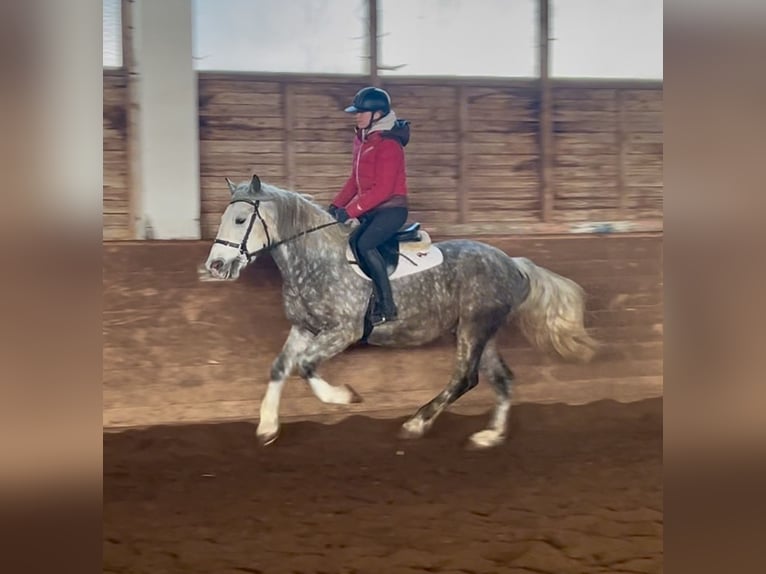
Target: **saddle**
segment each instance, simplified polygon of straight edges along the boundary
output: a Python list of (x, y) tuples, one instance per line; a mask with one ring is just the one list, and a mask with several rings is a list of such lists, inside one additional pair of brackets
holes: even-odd
[[(422, 229), (419, 221), (405, 225), (388, 240), (377, 247), (377, 251), (382, 255), (386, 265), (387, 273), (389, 277), (396, 271), (402, 256), (410, 262), (417, 257), (422, 257), (424, 253), (428, 252), (431, 245), (430, 236)], [(354, 258), (348, 262), (357, 264), (360, 260), (354, 240), (350, 238), (349, 243), (350, 255)]]

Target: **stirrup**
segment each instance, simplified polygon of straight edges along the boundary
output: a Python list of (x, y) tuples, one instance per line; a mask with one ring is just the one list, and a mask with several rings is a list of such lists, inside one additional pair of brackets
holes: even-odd
[(394, 311), (393, 313), (386, 313), (382, 311), (377, 307), (371, 314), (370, 319), (372, 325), (375, 326), (394, 321), (398, 320), (398, 312)]

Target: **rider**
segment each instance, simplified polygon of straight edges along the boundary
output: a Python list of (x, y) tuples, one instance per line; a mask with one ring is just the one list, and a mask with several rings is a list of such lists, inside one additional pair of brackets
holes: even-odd
[(330, 212), (341, 224), (351, 218), (358, 218), (360, 225), (352, 238), (361, 263), (373, 280), (375, 287), (376, 305), (371, 318), (374, 325), (397, 319), (397, 309), (393, 299), (385, 262), (377, 247), (393, 236), (406, 222), (408, 215), (406, 170), (404, 148), (410, 139), (409, 121), (397, 119), (392, 107), (389, 94), (384, 90), (374, 87), (365, 87), (356, 93), (352, 104), (344, 111), (356, 114), (352, 170), (350, 176), (329, 207)]

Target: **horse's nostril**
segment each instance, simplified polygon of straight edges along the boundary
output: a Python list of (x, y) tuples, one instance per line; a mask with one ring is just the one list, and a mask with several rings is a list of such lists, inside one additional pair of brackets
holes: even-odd
[(212, 260), (210, 267), (214, 270), (218, 271), (219, 270), (223, 267), (223, 260), (221, 259), (217, 259), (213, 261)]

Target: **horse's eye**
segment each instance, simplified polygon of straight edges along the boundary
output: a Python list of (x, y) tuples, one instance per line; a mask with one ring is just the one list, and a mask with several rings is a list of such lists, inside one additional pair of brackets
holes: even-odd
[(240, 225), (245, 223), (246, 219), (242, 217), (238, 218), (236, 218), (235, 221), (236, 224)]

